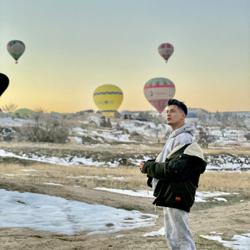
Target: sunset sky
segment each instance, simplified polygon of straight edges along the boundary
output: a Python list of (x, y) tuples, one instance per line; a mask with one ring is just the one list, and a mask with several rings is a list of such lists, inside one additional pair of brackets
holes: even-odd
[[(113, 84), (119, 86), (124, 94), (124, 100), (119, 110), (154, 110), (144, 97), (143, 88), (145, 82), (154, 77), (165, 77), (173, 81), (176, 86), (175, 98), (182, 100), (190, 107), (197, 108), (203, 108), (209, 111), (250, 111), (250, 0), (178, 0), (174, 1), (166, 0), (27, 0), (0, 0), (0, 72), (6, 74), (10, 79), (10, 86), (0, 98), (0, 107), (9, 104), (15, 104), (19, 108), (42, 109), (46, 111), (73, 112), (88, 109), (97, 109), (93, 101), (93, 93), (96, 87), (103, 84)], [(13, 39), (21, 40), (26, 44), (26, 50), (16, 65), (6, 49), (6, 44)], [(164, 42), (169, 42), (174, 45), (175, 51), (167, 63), (158, 55), (157, 47)]]

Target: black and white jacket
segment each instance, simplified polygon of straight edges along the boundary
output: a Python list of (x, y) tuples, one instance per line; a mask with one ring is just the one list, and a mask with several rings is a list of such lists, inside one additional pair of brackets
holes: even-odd
[(148, 185), (151, 186), (152, 178), (156, 178), (159, 180), (154, 190), (154, 195), (156, 198), (153, 203), (159, 206), (169, 207), (181, 209), (189, 212), (194, 202), (195, 197), (195, 193), (198, 186), (200, 174), (204, 172), (207, 164), (204, 159), (202, 150), (196, 142), (192, 142), (194, 143), (184, 145), (180, 145), (173, 149), (167, 157), (165, 162), (157, 162), (154, 160), (148, 160), (144, 165), (142, 172), (147, 174), (149, 178), (148, 181)]

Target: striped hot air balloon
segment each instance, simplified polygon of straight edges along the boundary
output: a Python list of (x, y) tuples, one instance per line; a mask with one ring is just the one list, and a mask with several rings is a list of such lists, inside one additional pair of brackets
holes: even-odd
[(166, 62), (167, 62), (170, 57), (173, 53), (174, 52), (174, 48), (172, 44), (168, 43), (162, 43), (158, 48), (158, 50), (159, 54), (163, 57)]
[(123, 100), (123, 94), (122, 90), (118, 87), (114, 85), (110, 84), (106, 84), (100, 86), (95, 89), (93, 96), (94, 101), (99, 110), (101, 111), (104, 116), (109, 117), (114, 117)]
[(162, 78), (158, 77), (160, 78), (153, 78), (146, 82), (144, 86), (144, 94), (146, 98), (156, 110), (161, 114), (167, 105), (168, 101), (174, 97), (175, 93), (175, 87), (174, 83), (170, 80), (166, 78)]

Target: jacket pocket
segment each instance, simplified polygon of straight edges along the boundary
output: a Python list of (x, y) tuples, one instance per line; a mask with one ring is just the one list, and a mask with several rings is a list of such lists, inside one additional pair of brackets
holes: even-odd
[(191, 184), (193, 183), (189, 181), (187, 182), (175, 183), (171, 183), (171, 188), (173, 196), (173, 200), (172, 202), (177, 205), (183, 207), (189, 207), (189, 208), (193, 205), (194, 201), (196, 188), (195, 185)]

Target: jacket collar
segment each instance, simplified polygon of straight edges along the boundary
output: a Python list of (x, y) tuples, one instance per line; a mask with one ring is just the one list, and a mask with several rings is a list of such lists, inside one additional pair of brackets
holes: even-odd
[[(186, 148), (183, 153), (187, 155), (194, 156), (195, 156), (202, 159), (203, 161), (204, 159), (204, 155), (202, 150), (198, 144), (197, 142), (194, 142), (192, 143), (186, 147)], [(179, 145), (172, 150), (168, 155), (167, 158), (169, 159), (171, 156), (172, 155), (180, 149), (186, 145), (184, 144), (180, 145)]]

